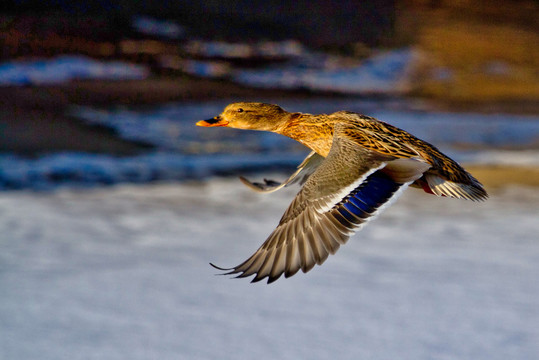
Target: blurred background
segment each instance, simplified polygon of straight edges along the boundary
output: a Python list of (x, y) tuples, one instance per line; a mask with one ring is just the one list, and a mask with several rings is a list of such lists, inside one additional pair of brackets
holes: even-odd
[[(157, 4), (145, 1), (5, 1), (0, 19), (1, 62), (0, 67), (0, 168), (0, 189), (15, 189), (100, 184), (162, 180), (179, 180), (227, 171), (290, 167), (304, 152), (297, 145), (269, 136), (262, 142), (257, 135), (195, 129), (192, 124), (196, 119), (215, 116), (229, 101), (254, 100), (278, 103), (293, 111), (328, 113), (345, 108), (375, 116), (381, 111), (397, 111), (381, 119), (404, 127), (403, 118), (415, 119), (406, 130), (432, 133), (426, 140), (447, 143), (457, 150), (470, 147), (519, 149), (538, 147), (536, 116), (539, 111), (537, 5), (536, 1), (501, 1), (475, 2), (413, 1), (341, 2), (313, 1), (285, 4), (269, 1), (168, 1)], [(215, 154), (242, 157), (256, 152), (276, 153), (275, 159), (240, 159), (224, 169), (213, 163)], [(463, 113), (485, 114), (467, 132), (455, 131), (455, 122), (464, 120)], [(440, 119), (440, 112), (455, 121), (419, 121), (423, 117)], [(286, 159), (296, 152), (301, 153), (291, 161)], [(500, 129), (510, 125), (511, 135)], [(461, 154), (459, 160), (469, 160)]]
[[(0, 9), (0, 322), (0, 359), (111, 359), (272, 358), (529, 359), (539, 357), (539, 286), (535, 278), (539, 270), (539, 224), (539, 51), (538, 2), (533, 0), (447, 1), (442, 0), (322, 1), (156, 1), (3, 0)], [(396, 125), (433, 144), (458, 161), (484, 184), (492, 197), (484, 205), (438, 198), (412, 191), (320, 269), (265, 287), (214, 276), (208, 261), (230, 266), (246, 259), (269, 234), (298, 188), (267, 197), (252, 193), (236, 181), (239, 174), (254, 178), (285, 178), (309, 152), (298, 143), (269, 133), (197, 128), (194, 122), (216, 116), (228, 103), (247, 100), (275, 103), (292, 112), (327, 113), (342, 110), (356, 111)]]

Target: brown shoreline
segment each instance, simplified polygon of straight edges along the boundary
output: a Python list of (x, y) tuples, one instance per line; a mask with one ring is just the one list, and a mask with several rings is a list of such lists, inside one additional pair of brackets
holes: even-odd
[(501, 188), (510, 185), (515, 185), (539, 187), (539, 167), (528, 167), (504, 165), (465, 165), (465, 169), (475, 176), (487, 189), (487, 190)]
[[(175, 101), (199, 100), (199, 101), (228, 98), (251, 100), (263, 97), (273, 99), (277, 102), (281, 99), (293, 97), (298, 98), (334, 97), (338, 98), (353, 97), (359, 97), (350, 95), (333, 93), (315, 93), (299, 90), (261, 89), (247, 87), (224, 80), (201, 79), (186, 76), (170, 77), (155, 76), (142, 80), (104, 80), (74, 81), (57, 85), (33, 86), (0, 86), (0, 109), (6, 107), (52, 109), (56, 109), (70, 105), (84, 105), (100, 107), (105, 107), (115, 105), (151, 105)], [(450, 100), (434, 98), (415, 97), (411, 99), (424, 101), (432, 109), (455, 111), (457, 112), (504, 113), (539, 115), (539, 102), (528, 99), (509, 99), (492, 101), (470, 100)]]

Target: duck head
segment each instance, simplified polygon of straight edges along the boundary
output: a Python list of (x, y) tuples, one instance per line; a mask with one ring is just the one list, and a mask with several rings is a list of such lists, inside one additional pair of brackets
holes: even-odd
[(242, 129), (270, 131), (276, 131), (288, 118), (289, 113), (276, 105), (262, 103), (248, 102), (239, 102), (228, 105), (221, 114), (211, 119), (200, 121), (196, 123), (197, 126), (212, 127), (218, 127), (218, 126)]

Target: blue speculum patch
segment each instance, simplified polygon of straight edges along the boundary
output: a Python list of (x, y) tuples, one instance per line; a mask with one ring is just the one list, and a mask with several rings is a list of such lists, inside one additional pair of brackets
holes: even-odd
[(360, 218), (366, 218), (375, 211), (382, 205), (387, 202), (403, 184), (396, 183), (386, 175), (380, 172), (376, 172), (368, 176), (366, 180), (346, 197), (336, 208), (341, 215), (349, 221), (357, 223)]

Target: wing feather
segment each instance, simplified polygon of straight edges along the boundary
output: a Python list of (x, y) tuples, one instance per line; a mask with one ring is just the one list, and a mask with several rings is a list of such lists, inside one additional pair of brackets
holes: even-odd
[(272, 180), (264, 179), (264, 183), (252, 182), (240, 175), (240, 179), (246, 186), (255, 191), (265, 193), (271, 193), (289, 185), (297, 183), (304, 184), (308, 178), (316, 169), (325, 158), (312, 151), (302, 162), (297, 169), (288, 179), (281, 183)]
[[(393, 159), (365, 149), (345, 137), (340, 137), (336, 126), (332, 149), (326, 158), (308, 179), (283, 215), (278, 226), (256, 252), (241, 264), (228, 270), (227, 274), (238, 274), (238, 278), (254, 275), (253, 282), (268, 278), (268, 282), (273, 282), (283, 274), (287, 277), (294, 276), (300, 269), (306, 273), (315, 266), (323, 263), (330, 254), (334, 254), (341, 245), (345, 244), (351, 235), (372, 218), (388, 203), (393, 199), (411, 182), (396, 182), (387, 174), (383, 173), (384, 168)], [(413, 178), (420, 177), (424, 167), (419, 167)], [(408, 173), (414, 172), (407, 168)]]

